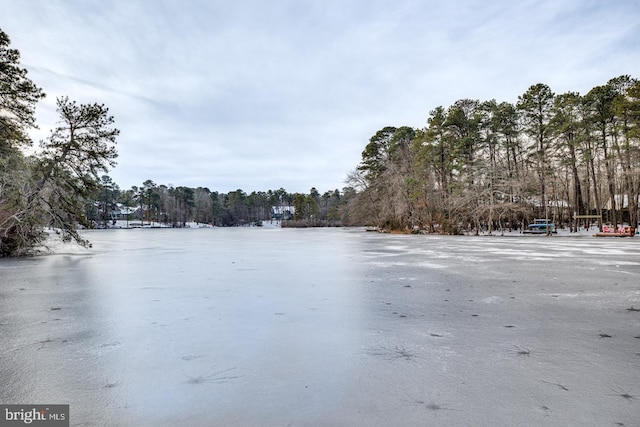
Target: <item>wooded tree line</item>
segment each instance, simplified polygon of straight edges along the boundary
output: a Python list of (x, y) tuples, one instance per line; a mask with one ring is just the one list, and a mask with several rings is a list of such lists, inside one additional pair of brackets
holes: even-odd
[[(205, 187), (192, 188), (181, 186), (159, 185), (151, 180), (146, 180), (140, 187), (134, 186), (127, 190), (121, 190), (107, 175), (102, 177), (101, 186), (90, 203), (87, 215), (94, 223), (107, 225), (117, 217), (121, 219), (138, 220), (144, 223), (158, 223), (182, 228), (189, 222), (219, 226), (237, 226), (259, 224), (263, 221), (273, 219), (274, 207), (276, 212), (291, 208), (292, 214), (291, 220), (303, 222), (312, 225), (343, 224), (346, 219), (348, 201), (355, 195), (355, 191), (349, 189), (329, 191), (321, 194), (313, 187), (308, 194), (298, 193), (289, 193), (283, 188), (276, 190), (246, 192), (240, 189), (226, 193), (212, 191)], [(129, 214), (122, 215), (123, 210)]]
[(579, 217), (593, 214), (601, 228), (604, 221), (616, 225), (626, 223), (637, 228), (640, 187), (640, 82), (627, 75), (614, 78), (584, 95), (574, 92), (556, 94), (545, 84), (532, 85), (515, 103), (462, 99), (447, 108), (440, 106), (430, 112), (426, 127), (419, 129), (408, 127), (386, 127), (375, 134), (363, 150), (361, 163), (349, 174), (349, 183), (359, 191), (350, 208), (351, 221), (386, 228), (448, 233), (491, 231), (501, 228), (520, 228), (534, 218), (549, 218), (574, 230), (580, 221), (594, 220)]
[(35, 154), (25, 155), (25, 149), (33, 146), (27, 131), (36, 127), (35, 106), (46, 94), (27, 77), (27, 72), (19, 63), (20, 55), (18, 50), (10, 48), (10, 38), (0, 29), (0, 256), (20, 255), (33, 252), (45, 240), (44, 227), (53, 227), (63, 240), (75, 240), (84, 246), (89, 244), (77, 231), (79, 225), (91, 226), (84, 214), (85, 201), (92, 197), (99, 186), (99, 176), (115, 165), (116, 154), (115, 143), (119, 131), (113, 127), (114, 119), (108, 113), (108, 109), (103, 104), (78, 104), (65, 97), (57, 98), (58, 125), (41, 144)]

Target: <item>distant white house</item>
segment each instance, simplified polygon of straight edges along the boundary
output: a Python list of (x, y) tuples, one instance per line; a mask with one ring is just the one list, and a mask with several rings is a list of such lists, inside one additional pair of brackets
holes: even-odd
[(116, 208), (110, 212), (111, 219), (118, 220), (130, 218), (128, 219), (139, 219), (141, 216), (140, 206), (135, 207), (131, 207), (125, 206), (120, 203), (116, 203)]
[(271, 218), (274, 220), (292, 220), (295, 213), (295, 208), (292, 206), (271, 206)]
[[(629, 207), (629, 199), (627, 194), (622, 195), (618, 194), (619, 195), (614, 195), (615, 204), (616, 209), (625, 209)], [(607, 203), (605, 207), (606, 210), (611, 210), (611, 200), (612, 199), (608, 198)], [(638, 201), (640, 204), (640, 194), (638, 197)]]

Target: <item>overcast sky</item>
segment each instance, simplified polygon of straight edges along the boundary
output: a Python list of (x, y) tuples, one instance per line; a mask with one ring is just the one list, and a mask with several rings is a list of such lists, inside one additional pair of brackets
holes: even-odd
[(33, 134), (36, 140), (44, 138), (56, 122), (55, 99), (65, 95), (82, 103), (100, 102), (108, 106), (120, 130), (118, 166), (109, 173), (124, 190), (150, 179), (159, 184), (183, 185), (227, 192), (240, 188), (247, 192), (283, 188), (290, 192), (307, 192), (314, 186), (321, 192), (343, 188), (347, 173), (356, 167), (368, 139), (384, 126), (424, 127), (430, 110), (466, 98), (515, 102), (532, 84), (547, 83), (556, 94), (574, 90), (583, 94), (624, 73), (640, 78), (640, 0), (467, 1), (463, 0), (291, 0), (161, 1), (127, 0), (101, 1), (0, 0), (0, 26), (9, 36), (31, 78), (48, 96), (38, 107), (40, 131)]

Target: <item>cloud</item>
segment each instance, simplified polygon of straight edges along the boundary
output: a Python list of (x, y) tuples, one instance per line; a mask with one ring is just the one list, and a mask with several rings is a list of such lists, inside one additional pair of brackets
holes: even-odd
[(121, 130), (118, 167), (110, 174), (124, 189), (152, 178), (157, 183), (206, 187), (225, 192), (241, 188), (247, 191), (285, 187), (289, 191), (308, 191), (313, 185), (321, 191), (342, 188), (348, 171), (355, 167), (370, 136), (386, 125), (424, 127), (429, 111), (440, 105), (446, 107), (461, 98), (515, 102), (533, 83), (548, 83), (555, 92), (586, 91), (620, 74), (629, 74), (638, 69), (640, 31), (636, 2), (623, 0), (607, 4), (595, 0), (496, 2), (464, 1), (437, 2), (413, 0), (327, 1), (197, 1), (181, 2), (73, 1), (65, 2), (0, 0), (0, 7), (11, 20), (0, 19), (0, 27), (9, 34), (33, 80), (49, 94), (38, 111), (42, 137), (55, 121), (55, 96), (67, 95), (81, 102), (105, 102)]

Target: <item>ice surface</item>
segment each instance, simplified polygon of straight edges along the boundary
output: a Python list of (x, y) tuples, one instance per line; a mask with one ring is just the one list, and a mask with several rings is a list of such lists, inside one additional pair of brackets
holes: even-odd
[(387, 426), (574, 426), (639, 425), (640, 413), (640, 240), (529, 236), (523, 237), (455, 237), (386, 235), (351, 229), (328, 229), (218, 228), (183, 230), (161, 229), (87, 231), (93, 249), (61, 248), (56, 254), (34, 258), (0, 260), (0, 403), (70, 403), (72, 425)]

